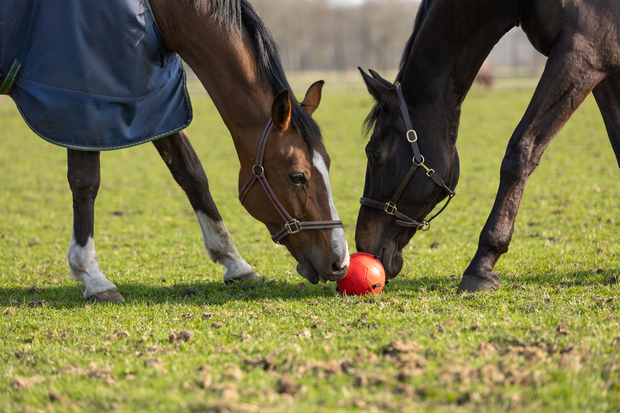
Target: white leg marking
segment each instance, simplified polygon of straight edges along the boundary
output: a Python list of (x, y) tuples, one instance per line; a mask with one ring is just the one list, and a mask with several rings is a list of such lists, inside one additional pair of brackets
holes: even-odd
[(84, 293), (85, 299), (93, 294), (113, 289), (117, 287), (105, 277), (99, 266), (99, 260), (94, 245), (94, 239), (90, 236), (85, 246), (80, 246), (76, 241), (72, 230), (72, 236), (67, 256), (70, 269), (70, 276), (87, 287)]
[[(334, 204), (332, 194), (328, 170), (322, 155), (316, 151), (314, 151), (313, 159), (313, 163), (323, 178), (329, 202), (332, 217), (331, 220), (339, 220), (339, 215)], [(332, 229), (332, 239), (331, 241), (333, 250), (336, 255), (343, 258), (342, 262), (343, 266), (349, 264), (349, 256), (348, 245), (344, 231), (342, 228)]]
[(226, 269), (223, 277), (224, 281), (230, 280), (246, 274), (253, 273), (253, 269), (241, 256), (236, 249), (235, 243), (226, 226), (223, 221), (214, 221), (202, 211), (195, 211), (202, 233), (205, 247), (211, 260), (217, 263), (224, 265)]

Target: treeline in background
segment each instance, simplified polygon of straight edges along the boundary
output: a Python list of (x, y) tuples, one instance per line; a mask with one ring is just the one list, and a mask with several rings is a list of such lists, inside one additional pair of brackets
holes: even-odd
[[(306, 83), (318, 75), (328, 81), (328, 88), (364, 88), (356, 68), (374, 69), (390, 80), (394, 80), (405, 45), (412, 31), (420, 1), (410, 0), (371, 0), (352, 2), (333, 0), (250, 0), (267, 24), (277, 43), (285, 70), (295, 90), (297, 81)], [(509, 32), (493, 49), (485, 66), (494, 78), (487, 86), (514, 87), (535, 85), (547, 58), (535, 51), (519, 27)]]

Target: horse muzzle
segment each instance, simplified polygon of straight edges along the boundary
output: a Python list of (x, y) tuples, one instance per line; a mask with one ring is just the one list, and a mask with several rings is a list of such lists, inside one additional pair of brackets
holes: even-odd
[(343, 278), (347, 274), (349, 265), (349, 257), (347, 253), (346, 258), (337, 260), (330, 264), (328, 263), (324, 263), (315, 266), (310, 259), (307, 258), (301, 259), (297, 266), (297, 270), (299, 274), (313, 284), (317, 284), (318, 282), (337, 281)]

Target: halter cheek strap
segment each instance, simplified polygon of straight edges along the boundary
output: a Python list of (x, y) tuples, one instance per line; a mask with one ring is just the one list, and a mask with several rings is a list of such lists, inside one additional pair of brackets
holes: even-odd
[(239, 199), (242, 205), (246, 195), (257, 180), (260, 182), (271, 202), (285, 223), (283, 228), (271, 236), (274, 242), (279, 243), (286, 235), (298, 233), (302, 230), (319, 229), (343, 228), (342, 222), (338, 220), (326, 221), (305, 221), (301, 222), (291, 216), (278, 199), (275, 193), (271, 187), (265, 175), (263, 164), (264, 153), (268, 137), (273, 127), (273, 120), (269, 119), (260, 141), (256, 161), (252, 169), (252, 174), (243, 186), (239, 195)]
[[(433, 169), (429, 168), (424, 164), (425, 160), (421, 153), (417, 142), (418, 138), (417, 134), (413, 128), (411, 122), (408, 112), (406, 102), (402, 93), (401, 85), (398, 85), (396, 89), (399, 103), (399, 107), (407, 130), (406, 137), (412, 148), (413, 154), (412, 164), (408, 170), (392, 198), (389, 202), (383, 202), (363, 197), (359, 200), (362, 205), (385, 210), (383, 211), (390, 215), (394, 215), (397, 219), (397, 224), (406, 227), (415, 227), (417, 230), (426, 231), (430, 228), (430, 222), (442, 212), (443, 212), (455, 195), (455, 191), (449, 188), (441, 178), (437, 175)], [(397, 203), (414, 174), (420, 166), (426, 171), (426, 175), (434, 181), (439, 186), (448, 192), (449, 196), (448, 200), (440, 210), (430, 218), (421, 222), (415, 220), (398, 211), (397, 207)]]

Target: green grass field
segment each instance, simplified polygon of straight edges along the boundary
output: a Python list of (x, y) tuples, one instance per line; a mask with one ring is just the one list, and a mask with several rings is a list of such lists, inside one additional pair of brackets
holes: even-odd
[[(117, 285), (128, 302), (124, 305), (96, 304), (82, 300), (82, 287), (69, 278), (65, 255), (70, 239), (72, 204), (66, 177), (66, 151), (45, 142), (30, 132), (12, 103), (0, 106), (0, 412), (120, 411), (259, 412), (435, 411), (599, 412), (620, 410), (620, 348), (618, 210), (618, 167), (593, 98), (588, 99), (547, 151), (526, 189), (510, 250), (495, 267), (504, 284), (495, 294), (456, 295), (455, 286), (475, 251), (479, 233), (491, 208), (498, 183), (499, 167), (507, 141), (531, 98), (531, 90), (472, 91), (464, 104), (458, 146), (461, 159), (461, 178), (455, 199), (427, 233), (416, 235), (405, 251), (403, 272), (376, 297), (339, 297), (333, 284), (312, 286), (296, 274), (294, 261), (283, 247), (273, 245), (263, 224), (253, 220), (237, 202), (238, 161), (228, 133), (211, 103), (203, 97), (194, 99), (195, 120), (187, 131), (208, 174), (214, 197), (241, 253), (266, 281), (233, 286), (221, 283), (222, 269), (209, 261), (191, 207), (151, 144), (102, 154), (102, 183), (96, 206), (96, 245), (105, 275)], [(354, 230), (365, 169), (364, 144), (359, 128), (372, 103), (368, 95), (360, 92), (328, 92), (316, 114), (332, 159), (331, 178), (335, 201), (354, 253)]]

